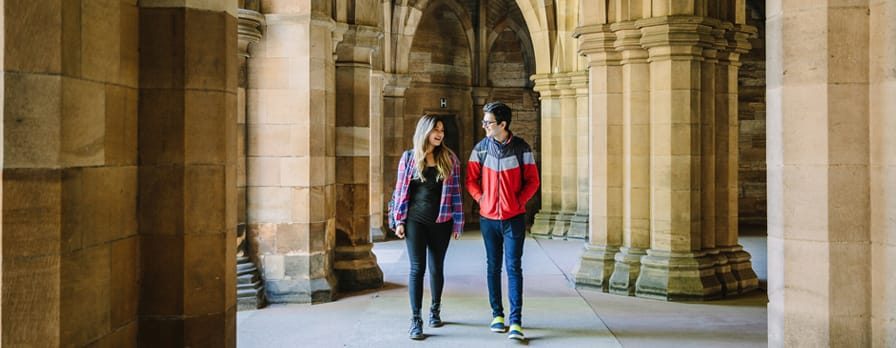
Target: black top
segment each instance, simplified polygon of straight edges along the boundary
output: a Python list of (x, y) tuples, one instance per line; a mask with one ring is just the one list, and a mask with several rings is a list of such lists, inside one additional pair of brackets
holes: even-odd
[(426, 167), (422, 173), (426, 179), (425, 183), (418, 178), (411, 179), (409, 190), (409, 197), (408, 218), (417, 222), (429, 224), (436, 222), (439, 212), (443, 182), (436, 179), (438, 173), (436, 167)]

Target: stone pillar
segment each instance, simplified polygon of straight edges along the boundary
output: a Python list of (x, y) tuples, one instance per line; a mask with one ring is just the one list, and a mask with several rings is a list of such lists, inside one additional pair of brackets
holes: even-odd
[[(140, 1), (139, 20), (140, 97), (139, 108), (139, 174), (140, 292), (138, 345), (143, 346), (210, 346), (235, 347), (236, 329), (236, 249), (234, 232), (236, 228), (236, 192), (237, 58), (237, 25), (236, 2), (194, 3), (178, 6), (168, 1)], [(106, 182), (97, 192), (106, 192), (115, 185)]]
[(589, 130), (591, 137), (589, 149), (590, 176), (589, 227), (589, 238), (580, 262), (574, 271), (577, 287), (592, 287), (608, 291), (610, 277), (614, 266), (613, 257), (618, 252), (622, 237), (622, 189), (621, 178), (622, 122), (622, 72), (619, 53), (612, 47), (616, 37), (611, 31), (608, 24), (597, 24), (578, 28), (575, 34), (580, 41), (580, 52), (588, 57), (589, 74), (590, 115)]
[[(138, 200), (138, 108), (140, 56), (139, 10), (134, 2), (105, 3), (0, 1), (6, 16), (0, 15), (5, 32), (0, 40), (3, 74), (2, 235), (2, 346), (120, 346), (119, 342), (136, 343), (140, 318), (138, 311), (141, 272)], [(224, 244), (218, 244), (212, 259), (221, 264), (218, 280), (198, 275), (185, 278), (182, 252), (167, 250), (153, 255), (166, 257), (169, 267), (180, 272), (169, 284), (176, 286), (180, 282), (208, 281), (209, 311), (219, 313), (219, 320), (210, 322), (223, 338), (224, 324)], [(197, 298), (181, 286), (170, 293), (184, 304), (195, 305)], [(183, 324), (185, 320), (181, 306), (169, 321)], [(219, 26), (218, 43), (228, 31)], [(195, 339), (197, 329), (185, 333)], [(171, 228), (164, 233), (176, 234)]]
[(281, 12), (265, 13), (265, 35), (253, 49), (253, 55), (249, 60), (249, 75), (247, 127), (248, 138), (247, 147), (247, 200), (248, 230), (253, 255), (257, 255), (262, 269), (267, 301), (273, 303), (315, 303), (331, 301), (337, 281), (332, 271), (335, 242), (335, 83), (334, 48), (345, 28), (334, 23), (327, 13), (329, 7), (296, 8), (272, 3), (267, 9)]
[[(471, 94), (473, 103), (474, 126), (472, 139), (476, 142), (485, 137), (485, 131), (482, 127), (481, 122), (484, 116), (483, 108), (485, 104), (489, 102), (488, 98), (492, 92), (492, 88), (488, 87), (473, 87)], [(465, 222), (465, 226), (478, 226), (480, 220), (479, 207), (478, 203), (471, 199), (463, 199), (464, 211), (469, 213)], [(467, 154), (457, 156), (463, 161), (467, 161)], [(465, 180), (466, 171), (463, 171), (462, 180)], [(527, 215), (527, 225), (529, 215)]]
[[(791, 3), (777, 0), (768, 2), (767, 12), (768, 180), (769, 231), (768, 242), (769, 285), (768, 330), (770, 347), (886, 347), (894, 345), (894, 262), (892, 242), (894, 217), (892, 188), (895, 175), (878, 176), (886, 173), (883, 166), (875, 168), (869, 161), (892, 161), (893, 107), (894, 53), (894, 6), (891, 2), (840, 4)], [(870, 89), (869, 81), (876, 81), (881, 90)], [(881, 243), (887, 235), (891, 245)]]
[(553, 115), (555, 124), (553, 133), (542, 132), (542, 138), (550, 137), (554, 144), (555, 168), (547, 168), (553, 172), (555, 179), (552, 183), (554, 187), (555, 207), (560, 206), (551, 229), (552, 238), (566, 238), (573, 215), (576, 211), (577, 195), (577, 172), (576, 163), (577, 159), (576, 152), (577, 138), (576, 89), (571, 86), (571, 75), (567, 73), (553, 74), (555, 81), (554, 92), (555, 103), (559, 104), (559, 112)]
[(648, 52), (640, 46), (641, 33), (632, 20), (613, 24), (612, 28), (616, 34), (615, 49), (621, 54), (622, 74), (622, 180), (623, 184), (622, 197), (622, 246), (616, 255), (614, 269), (610, 281), (610, 292), (630, 296), (635, 294), (635, 283), (640, 273), (641, 261), (650, 245), (650, 72), (647, 60)]
[(339, 279), (340, 290), (353, 291), (381, 287), (383, 275), (372, 252), (370, 215), (371, 141), (380, 136), (372, 134), (371, 122), (379, 116), (371, 113), (372, 82), (371, 57), (381, 34), (378, 28), (352, 24), (337, 48), (336, 77), (336, 98), (340, 101), (335, 105), (336, 119), (336, 250), (334, 270)]
[(896, 295), (896, 272), (893, 265), (896, 265), (896, 195), (896, 139), (893, 135), (896, 131), (896, 97), (896, 73), (893, 69), (896, 64), (896, 2), (883, 0), (871, 0), (869, 4), (869, 19), (870, 49), (869, 56), (870, 70), (869, 74), (870, 152), (870, 180), (871, 278), (871, 347), (889, 347), (896, 346)]
[(384, 225), (387, 225), (384, 211), (387, 209), (384, 199), (384, 187), (386, 183), (383, 179), (384, 163), (384, 140), (385, 136), (384, 127), (383, 105), (384, 97), (383, 91), (384, 87), (384, 73), (380, 71), (372, 71), (370, 82), (370, 143), (369, 150), (370, 156), (369, 189), (370, 241), (385, 241)]
[(701, 128), (700, 91), (702, 47), (710, 28), (703, 24), (701, 17), (674, 16), (643, 19), (636, 22), (642, 33), (641, 44), (649, 52), (650, 84), (650, 221), (651, 247), (641, 260), (642, 268), (636, 286), (636, 295), (667, 300), (708, 299), (720, 296), (721, 286), (715, 275), (714, 261), (702, 251), (701, 222)]
[(559, 101), (556, 97), (554, 87), (556, 81), (548, 75), (532, 75), (534, 83), (533, 90), (540, 94), (541, 118), (541, 165), (540, 169), (541, 179), (541, 208), (535, 216), (533, 225), (530, 230), (531, 235), (536, 238), (549, 238), (552, 232), (556, 216), (560, 207), (558, 196), (559, 183), (560, 177), (556, 174), (560, 159), (559, 152), (560, 145), (557, 140), (562, 139), (557, 121), (560, 114), (560, 108)]
[[(718, 203), (716, 193), (717, 174), (716, 169), (716, 155), (719, 139), (727, 139), (727, 132), (721, 132), (716, 128), (717, 120), (720, 116), (716, 107), (719, 98), (725, 98), (723, 108), (727, 108), (727, 94), (717, 98), (717, 94), (723, 93), (725, 87), (717, 83), (718, 51), (726, 48), (727, 41), (723, 38), (725, 29), (721, 28), (722, 22), (713, 18), (708, 18), (704, 20), (711, 28), (702, 40), (702, 61), (700, 65), (700, 148), (701, 154), (700, 161), (700, 181), (701, 241), (702, 249), (713, 263), (714, 272), (721, 286), (722, 296), (733, 287), (735, 294), (737, 290), (737, 284), (732, 275), (726, 257), (716, 247), (716, 212)], [(727, 111), (723, 118), (727, 126)], [(725, 147), (724, 154), (728, 153)], [(731, 23), (725, 23), (728, 27)], [(727, 69), (724, 76), (727, 76)]]
[[(405, 92), (410, 85), (411, 79), (410, 75), (394, 74), (384, 74), (383, 102), (384, 134), (384, 152), (383, 183), (384, 201), (388, 202), (391, 198), (395, 185), (398, 164), (404, 149), (404, 128)], [(389, 208), (384, 205), (384, 212)]]
[(471, 94), (473, 103), (474, 119), (478, 122), (474, 122), (473, 139), (481, 139), (485, 137), (485, 132), (480, 121), (484, 118), (484, 113), (482, 110), (485, 104), (489, 102), (488, 98), (492, 92), (492, 88), (488, 87), (473, 87)]
[(248, 70), (249, 46), (259, 41), (262, 36), (260, 29), (264, 24), (264, 16), (257, 12), (240, 8), (238, 12), (238, 56), (239, 64), (237, 98), (237, 134), (236, 139), (237, 147), (237, 234), (238, 256), (243, 256), (248, 251), (245, 245), (247, 221), (246, 208), (246, 188), (247, 184), (246, 175), (247, 160), (246, 143), (246, 113), (247, 109), (246, 90), (248, 86)]
[(738, 71), (740, 66), (739, 57), (750, 49), (748, 38), (755, 33), (757, 29), (740, 24), (733, 26), (727, 22), (724, 27), (726, 47), (718, 52), (718, 66), (715, 78), (716, 95), (715, 116), (715, 177), (716, 211), (714, 231), (716, 236), (715, 241), (719, 252), (717, 272), (726, 294), (735, 294), (755, 290), (758, 286), (758, 278), (752, 268), (751, 257), (738, 242), (738, 111)]
[(570, 226), (566, 236), (573, 239), (587, 239), (589, 224), (589, 194), (590, 172), (588, 151), (590, 142), (589, 116), (588, 71), (574, 73), (571, 77), (570, 86), (575, 92), (576, 104), (575, 108), (576, 140), (576, 146), (577, 150), (575, 159), (576, 167), (576, 182), (574, 190), (576, 194), (576, 210), (571, 219)]

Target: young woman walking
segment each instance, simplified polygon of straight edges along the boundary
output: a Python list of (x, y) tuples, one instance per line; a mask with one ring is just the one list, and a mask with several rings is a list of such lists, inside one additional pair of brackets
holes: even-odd
[(413, 140), (413, 149), (404, 152), (399, 163), (390, 219), (394, 226), (396, 237), (405, 238), (410, 262), (409, 282), (408, 286), (412, 318), (408, 336), (412, 339), (423, 339), (421, 310), (423, 290), (423, 279), (427, 264), (427, 250), (431, 284), (430, 283), (432, 301), (429, 320), (430, 327), (443, 326), (440, 316), (442, 291), (444, 283), (444, 261), (451, 236), (457, 239), (462, 232), (464, 220), (459, 177), (459, 159), (444, 143), (444, 123), (436, 117), (425, 115), (418, 121)]

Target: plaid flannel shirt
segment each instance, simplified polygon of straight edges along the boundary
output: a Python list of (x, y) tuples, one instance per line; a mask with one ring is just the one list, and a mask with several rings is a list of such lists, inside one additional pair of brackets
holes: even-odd
[[(446, 222), (453, 219), (453, 232), (461, 234), (463, 230), (464, 220), (464, 216), (460, 186), (459, 174), (460, 170), (458, 158), (452, 153), (452, 166), (451, 175), (443, 181), (441, 197), (438, 216), (435, 222), (440, 223)], [(404, 152), (399, 163), (395, 188), (393, 192), (393, 200), (395, 203), (395, 208), (392, 212), (394, 220), (399, 224), (404, 224), (407, 218), (409, 199), (408, 190), (409, 192), (410, 183), (414, 176), (416, 162), (414, 158), (413, 151), (409, 150)]]

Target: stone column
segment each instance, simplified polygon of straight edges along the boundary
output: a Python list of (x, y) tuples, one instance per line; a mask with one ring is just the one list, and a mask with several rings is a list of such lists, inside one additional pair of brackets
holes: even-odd
[(385, 77), (383, 112), (387, 131), (385, 137), (385, 146), (386, 164), (384, 171), (386, 172), (384, 186), (388, 197), (391, 198), (391, 193), (394, 189), (398, 163), (403, 152), (405, 150), (403, 142), (404, 126), (405, 93), (411, 82), (411, 78), (409, 75), (397, 74), (386, 74)]
[[(138, 304), (157, 309), (157, 302), (141, 302), (140, 215), (138, 176), (138, 104), (140, 68), (140, 14), (135, 2), (94, 3), (41, 1), (37, 2), (0, 1), (6, 16), (0, 15), (5, 30), (0, 41), (3, 75), (2, 231), (2, 346), (115, 346), (119, 342), (137, 343), (138, 328), (142, 330), (145, 311), (138, 314)], [(197, 296), (182, 284), (207, 282), (207, 313), (218, 313), (218, 320), (206, 320), (222, 339), (226, 334), (224, 238), (210, 258), (221, 265), (214, 273), (185, 275), (183, 234), (173, 228), (158, 232), (180, 238), (170, 244), (178, 248), (152, 254), (160, 259), (163, 255), (172, 274), (180, 276), (169, 281), (171, 291), (166, 293), (196, 314)], [(183, 306), (173, 310), (168, 322), (176, 326), (198, 317), (185, 315)], [(219, 43), (230, 33), (222, 25), (214, 35)], [(196, 338), (198, 329), (182, 330), (182, 337)], [(223, 64), (225, 50), (213, 53)], [(209, 236), (223, 236), (223, 229), (209, 232)], [(145, 266), (159, 271), (157, 262)], [(184, 207), (183, 199), (169, 202)], [(190, 248), (189, 256), (197, 256), (195, 248)], [(215, 18), (224, 19), (222, 13), (213, 13)], [(215, 118), (224, 119), (223, 109)], [(188, 267), (202, 267), (191, 261)], [(162, 290), (144, 285), (143, 289)]]
[(558, 162), (560, 158), (558, 150), (560, 144), (556, 141), (560, 136), (560, 129), (557, 125), (560, 112), (560, 106), (554, 88), (555, 82), (549, 75), (533, 75), (534, 85), (533, 89), (540, 94), (541, 106), (541, 165), (540, 169), (541, 179), (541, 208), (535, 216), (533, 225), (530, 230), (531, 235), (536, 238), (549, 238), (553, 229), (554, 221), (560, 207), (557, 191), (559, 187), (559, 177), (557, 173)]
[(589, 116), (588, 71), (575, 72), (571, 77), (570, 86), (575, 92), (576, 104), (576, 146), (577, 150), (575, 159), (576, 165), (576, 209), (571, 219), (570, 226), (566, 236), (575, 239), (588, 239), (589, 217), (589, 194), (590, 172), (588, 151), (590, 142)]
[(331, 300), (337, 281), (332, 271), (335, 242), (335, 85), (334, 46), (346, 28), (336, 25), (326, 14), (327, 8), (294, 8), (273, 4), (269, 8), (283, 12), (265, 14), (265, 36), (253, 49), (253, 55), (249, 60), (249, 77), (247, 127), (248, 137), (247, 199), (248, 230), (253, 254), (259, 258), (265, 283), (266, 299), (272, 303), (317, 303)]
[(650, 77), (647, 51), (640, 46), (641, 33), (633, 21), (613, 23), (612, 28), (616, 34), (615, 50), (621, 54), (622, 74), (622, 145), (622, 180), (623, 184), (622, 223), (623, 238), (620, 252), (616, 254), (614, 269), (610, 281), (610, 292), (630, 296), (634, 295), (636, 281), (640, 272), (641, 260), (650, 246)]
[(385, 139), (383, 109), (384, 95), (384, 73), (380, 71), (372, 71), (370, 81), (370, 143), (369, 150), (370, 156), (369, 189), (370, 241), (381, 241), (385, 240), (384, 226), (387, 222), (384, 212), (387, 208), (384, 199), (384, 187), (386, 183), (383, 179), (384, 163), (384, 137)]
[(236, 230), (236, 169), (237, 79), (239, 64), (237, 60), (237, 24), (236, 3), (194, 3), (175, 7), (168, 1), (140, 1), (140, 34), (139, 173), (139, 211), (141, 287), (138, 344), (142, 346), (235, 346), (236, 316), (235, 236), (231, 235)]
[(237, 98), (237, 134), (236, 139), (237, 147), (237, 234), (238, 256), (243, 256), (248, 251), (245, 245), (247, 224), (246, 205), (246, 188), (247, 184), (246, 175), (247, 162), (246, 141), (246, 117), (247, 109), (246, 90), (248, 86), (248, 70), (249, 46), (259, 41), (262, 36), (260, 29), (264, 24), (264, 16), (257, 12), (240, 8), (238, 12), (238, 58), (239, 64)]
[[(482, 127), (481, 122), (484, 116), (483, 108), (485, 104), (489, 102), (488, 98), (492, 91), (491, 87), (473, 87), (472, 94), (474, 120), (472, 128), (474, 143), (485, 137), (485, 131)], [(469, 212), (465, 226), (478, 226), (480, 220), (479, 207), (478, 203), (471, 199), (463, 199), (464, 211)], [(463, 154), (458, 156), (462, 161), (466, 161), (471, 154)], [(462, 175), (462, 180), (465, 180), (465, 170)]]
[[(894, 255), (883, 256), (894, 247), (872, 242), (874, 237), (893, 236), (892, 222), (896, 214), (892, 208), (892, 194), (885, 199), (876, 197), (892, 192), (894, 176), (877, 177), (883, 173), (868, 162), (893, 157), (892, 144), (893, 124), (894, 30), (894, 7), (891, 1), (870, 7), (866, 1), (853, 4), (817, 4), (769, 1), (767, 19), (768, 173), (769, 233), (768, 240), (769, 288), (768, 327), (769, 347), (893, 347)], [(869, 220), (882, 227), (890, 220), (889, 230), (870, 231)], [(887, 81), (879, 91), (868, 88), (871, 80)], [(878, 110), (870, 117), (869, 105), (891, 107)], [(872, 18), (885, 20), (872, 28), (869, 24)], [(873, 58), (876, 64), (871, 64), (870, 51), (880, 55)]]
[(336, 249), (334, 270), (339, 279), (341, 290), (352, 291), (381, 287), (383, 275), (372, 252), (370, 213), (371, 141), (378, 136), (371, 133), (371, 121), (378, 116), (371, 113), (372, 82), (371, 57), (381, 33), (378, 28), (359, 25), (350, 25), (337, 49), (336, 76), (336, 98), (340, 101), (335, 105), (336, 119)]
[(559, 113), (554, 115), (555, 127), (553, 133), (546, 133), (542, 131), (542, 138), (550, 137), (554, 144), (554, 153), (552, 154), (557, 161), (556, 169), (548, 168), (553, 171), (555, 180), (551, 183), (554, 185), (555, 207), (559, 204), (559, 209), (555, 217), (551, 232), (553, 238), (566, 238), (573, 215), (576, 211), (577, 195), (577, 184), (576, 151), (577, 139), (576, 88), (571, 86), (571, 75), (567, 73), (553, 74), (555, 81), (554, 92), (558, 100), (554, 103), (559, 104)]
[(642, 33), (641, 44), (649, 52), (650, 82), (650, 221), (651, 247), (642, 259), (641, 273), (636, 284), (636, 295), (666, 300), (709, 299), (720, 295), (721, 286), (715, 275), (714, 261), (701, 250), (701, 177), (700, 90), (702, 46), (710, 28), (701, 24), (702, 17), (675, 16), (644, 19), (636, 22)]
[[(700, 166), (700, 185), (701, 194), (700, 198), (701, 224), (700, 223), (702, 249), (712, 261), (716, 276), (721, 286), (721, 291), (723, 295), (733, 286), (736, 293), (737, 286), (730, 272), (730, 268), (727, 263), (727, 258), (716, 249), (716, 211), (717, 207), (716, 194), (716, 147), (719, 139), (716, 119), (719, 117), (716, 107), (717, 101), (717, 91), (721, 91), (717, 85), (716, 72), (718, 64), (718, 49), (724, 50), (727, 42), (723, 38), (725, 29), (721, 28), (722, 23), (716, 19), (706, 17), (705, 22), (711, 29), (702, 40), (702, 61), (700, 65), (700, 116), (699, 126), (701, 159)], [(725, 106), (727, 106), (727, 95), (725, 95)]]
[(869, 20), (870, 48), (869, 57), (870, 69), (869, 74), (870, 152), (870, 182), (871, 278), (871, 347), (889, 347), (896, 346), (896, 295), (896, 273), (893, 265), (896, 265), (896, 191), (896, 139), (893, 135), (896, 131), (896, 97), (896, 73), (893, 69), (896, 64), (896, 2), (883, 0), (871, 0), (869, 4)]
[(247, 108), (246, 90), (248, 86), (248, 70), (249, 46), (258, 42), (262, 36), (260, 29), (264, 24), (264, 16), (258, 12), (240, 7), (238, 11), (238, 58), (237, 123), (236, 143), (237, 153), (237, 193), (236, 197), (237, 215), (236, 237), (237, 269), (237, 311), (258, 309), (265, 306), (263, 281), (256, 266), (259, 262), (258, 255), (250, 252), (249, 241), (247, 230), (248, 224), (246, 209), (247, 197), (246, 193), (247, 179), (246, 171), (247, 167), (247, 154), (246, 150), (247, 134), (246, 120)]
[(719, 50), (716, 76), (715, 135), (715, 181), (716, 207), (715, 226), (716, 244), (719, 251), (717, 272), (727, 295), (755, 290), (758, 286), (758, 278), (752, 268), (751, 257), (738, 242), (738, 96), (738, 70), (740, 66), (739, 57), (750, 49), (748, 37), (756, 32), (755, 28), (742, 25), (732, 26), (727, 22), (725, 38), (728, 47)]
[[(410, 75), (396, 74), (384, 74), (383, 104), (383, 114), (385, 126), (384, 143), (384, 157), (383, 178), (384, 202), (388, 202), (392, 196), (396, 179), (398, 163), (404, 150), (404, 126), (405, 92), (410, 85), (411, 79)], [(384, 213), (388, 207), (384, 205)]]
[(591, 136), (589, 151), (590, 174), (589, 231), (589, 238), (580, 262), (574, 271), (577, 287), (592, 287), (608, 291), (609, 287), (609, 279), (614, 267), (613, 257), (618, 252), (622, 237), (622, 187), (621, 178), (622, 122), (622, 72), (619, 53), (612, 47), (616, 37), (611, 31), (608, 24), (598, 24), (578, 28), (575, 34), (580, 41), (580, 52), (588, 57), (589, 71), (590, 118), (589, 129)]
[[(485, 104), (489, 102), (488, 98), (492, 90), (490, 87), (474, 87), (471, 94), (473, 103), (473, 111), (474, 119), (478, 122), (474, 122), (473, 137), (477, 142), (485, 136), (485, 132), (481, 125), (481, 121), (485, 115), (482, 110)], [(466, 156), (458, 156), (462, 158)]]

